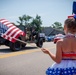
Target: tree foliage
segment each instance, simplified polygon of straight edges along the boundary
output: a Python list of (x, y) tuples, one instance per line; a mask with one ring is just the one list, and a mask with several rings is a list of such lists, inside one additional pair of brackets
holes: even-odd
[[(41, 29), (42, 20), (41, 22), (41, 16), (36, 15), (36, 17), (34, 18), (28, 15), (24, 15), (20, 17), (19, 16), (19, 21), (16, 22), (20, 25), (24, 25), (26, 27), (33, 27), (37, 30), (35, 31), (40, 31)], [(30, 20), (31, 20), (31, 21), (30, 22)]]
[(16, 22), (20, 25), (24, 25), (25, 26), (29, 24), (29, 20), (33, 18), (32, 17), (28, 15), (24, 15), (19, 17), (19, 21)]
[(42, 23), (41, 18), (40, 16), (36, 15), (35, 19), (34, 17), (31, 23), (31, 26), (34, 27), (35, 27), (36, 31), (41, 31), (41, 27)]
[(28, 15), (23, 15), (24, 25), (24, 26), (28, 26), (30, 24), (29, 20), (30, 22), (30, 19), (32, 19), (32, 17)]
[(54, 24), (52, 24), (52, 28), (58, 29), (59, 30), (63, 30), (62, 24), (59, 22), (54, 22)]
[(16, 22), (20, 25), (23, 25), (23, 17), (19, 17), (19, 21)]

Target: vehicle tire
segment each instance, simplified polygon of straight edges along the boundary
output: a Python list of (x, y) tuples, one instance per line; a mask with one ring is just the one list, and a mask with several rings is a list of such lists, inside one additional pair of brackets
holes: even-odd
[(55, 39), (54, 41), (53, 41), (55, 45), (56, 43)]
[(22, 44), (22, 48), (24, 48), (26, 45), (27, 44)]
[(18, 41), (17, 41), (14, 43), (10, 42), (10, 49), (13, 51), (19, 51), (21, 48), (21, 43)]
[(36, 45), (41, 48), (43, 45), (43, 39), (41, 38), (37, 41)]

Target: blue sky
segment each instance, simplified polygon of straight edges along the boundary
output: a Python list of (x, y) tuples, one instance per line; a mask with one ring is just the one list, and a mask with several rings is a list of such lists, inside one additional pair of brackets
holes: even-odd
[(0, 18), (4, 18), (10, 21), (11, 22), (13, 22), (17, 24), (16, 20), (17, 21), (18, 21), (18, 17), (24, 15), (24, 14), (29, 15), (33, 17), (35, 17), (38, 13), (39, 17), (40, 15), (42, 20), (43, 25), (41, 26), (52, 26), (50, 25), (57, 21), (62, 23), (63, 24), (64, 24), (64, 20), (68, 17), (67, 16), (72, 14), (72, 9), (73, 1), (76, 1), (76, 0), (0, 0)]

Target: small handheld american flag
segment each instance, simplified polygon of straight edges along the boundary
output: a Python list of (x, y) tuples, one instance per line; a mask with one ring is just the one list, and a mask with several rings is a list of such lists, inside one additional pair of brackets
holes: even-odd
[(8, 40), (14, 43), (15, 41), (16, 43), (16, 40), (20, 35), (25, 36), (25, 33), (14, 25), (7, 20), (5, 19), (0, 19), (0, 36), (7, 40)]

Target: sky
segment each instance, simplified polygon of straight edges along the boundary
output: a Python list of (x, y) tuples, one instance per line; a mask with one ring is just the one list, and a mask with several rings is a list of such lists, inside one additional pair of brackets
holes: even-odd
[(64, 24), (65, 18), (66, 20), (68, 15), (72, 15), (72, 11), (73, 1), (76, 1), (76, 0), (0, 0), (0, 19), (4, 18), (10, 21), (10, 22), (14, 22), (15, 24), (19, 24), (16, 22), (20, 19), (17, 18), (25, 14), (31, 16), (35, 18), (37, 14), (40, 16), (41, 16), (42, 24), (42, 26), (46, 27), (47, 25), (47, 27), (52, 25), (54, 22), (58, 22), (62, 23), (63, 26)]

